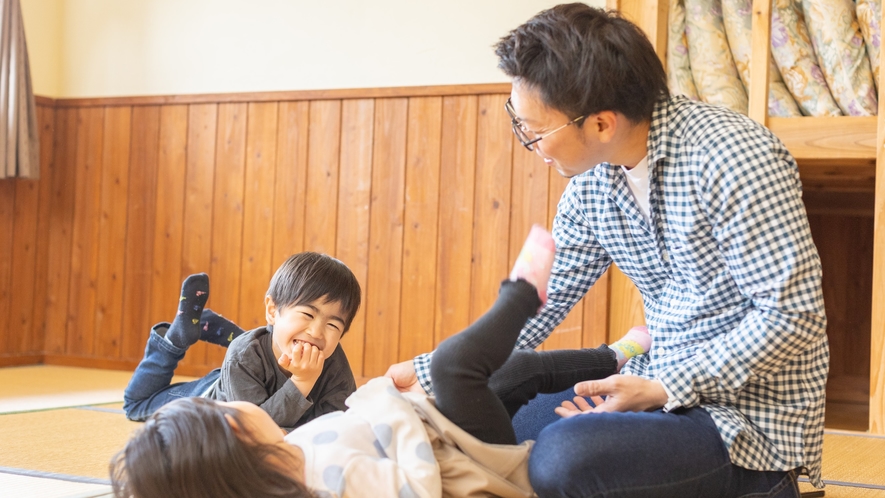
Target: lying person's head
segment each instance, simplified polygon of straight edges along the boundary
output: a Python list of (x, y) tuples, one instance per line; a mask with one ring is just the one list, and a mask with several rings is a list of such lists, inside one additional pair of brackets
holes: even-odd
[(275, 346), (282, 352), (287, 352), (296, 345), (308, 344), (316, 346), (327, 359), (334, 351), (343, 335), (349, 329), (362, 300), (360, 286), (352, 271), (342, 262), (329, 256), (312, 252), (303, 252), (290, 257), (281, 265), (272, 278), (265, 300), (267, 323), (272, 326)]
[(220, 402), (199, 398), (184, 398), (166, 405), (149, 418), (111, 462), (110, 470), (115, 496), (120, 498), (215, 497), (314, 497), (304, 484), (303, 455), (298, 447), (284, 443), (282, 431), (262, 409), (248, 402)]

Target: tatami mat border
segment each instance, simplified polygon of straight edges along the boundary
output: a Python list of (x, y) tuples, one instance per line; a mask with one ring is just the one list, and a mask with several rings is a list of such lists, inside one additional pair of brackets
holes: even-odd
[(125, 414), (124, 410), (116, 408), (109, 408), (98, 406), (90, 406), (76, 406), (71, 408), (94, 411), (118, 414)]
[(5, 467), (0, 467), (0, 473), (4, 473), (31, 477), (46, 478), (80, 483), (109, 485), (111, 484), (110, 480), (79, 476), (33, 470)]
[(847, 487), (853, 487), (869, 489), (881, 490), (885, 490), (885, 485), (880, 485), (859, 483), (842, 481), (834, 481), (825, 479), (823, 482), (828, 485)]
[[(869, 489), (880, 490), (885, 490), (885, 485), (870, 484), (853, 482), (849, 481), (838, 481), (834, 480), (822, 479), (823, 483), (827, 485), (837, 486), (844, 487), (853, 487)], [(802, 483), (810, 483), (807, 477), (799, 477), (798, 481)]]
[(885, 435), (873, 434), (855, 431), (832, 429), (825, 429), (824, 433), (830, 435), (848, 436), (855, 437), (860, 437), (876, 439), (885, 439)]

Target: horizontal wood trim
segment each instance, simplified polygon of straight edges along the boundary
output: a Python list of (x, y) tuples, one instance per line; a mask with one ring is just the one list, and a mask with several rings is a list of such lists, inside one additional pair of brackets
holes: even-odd
[[(40, 364), (124, 371), (134, 371), (139, 362), (137, 361), (66, 355), (48, 354), (46, 355), (24, 355), (0, 356), (0, 367), (34, 365)], [(181, 363), (175, 370), (176, 375), (201, 377), (218, 367), (210, 365), (188, 365)], [(361, 386), (369, 381), (372, 377), (357, 376), (355, 378), (357, 386)]]
[(844, 162), (851, 159), (876, 160), (876, 116), (870, 117), (810, 117), (788, 118), (769, 118), (767, 122), (770, 130), (781, 139), (800, 164), (807, 160)]
[(48, 97), (43, 96), (35, 95), (35, 103), (38, 105), (53, 107), (55, 107), (56, 103), (56, 99)]
[(38, 97), (38, 103), (60, 107), (126, 106), (149, 105), (261, 102), (278, 102), (318, 100), (444, 96), (479, 95), (510, 93), (511, 83), (480, 84), (367, 88), (316, 90), (206, 94), (141, 96), (51, 99), (46, 97)]
[[(67, 366), (111, 370), (134, 371), (139, 361), (112, 359), (71, 355), (45, 354), (42, 362), (47, 365)], [(175, 373), (181, 373), (177, 369)]]
[[(43, 358), (42, 364), (51, 365), (90, 368), (109, 370), (134, 371), (138, 364), (138, 361), (67, 355), (46, 354)], [(200, 377), (205, 375), (216, 367), (205, 365), (190, 365), (180, 364), (175, 371), (176, 375)]]
[(35, 365), (43, 363), (44, 357), (42, 354), (35, 355), (31, 354), (25, 355), (0, 355), (0, 367)]

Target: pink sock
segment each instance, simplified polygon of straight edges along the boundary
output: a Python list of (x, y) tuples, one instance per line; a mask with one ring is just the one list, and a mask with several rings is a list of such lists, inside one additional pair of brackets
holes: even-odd
[(632, 328), (620, 339), (608, 347), (616, 352), (618, 364), (618, 371), (631, 358), (638, 355), (646, 353), (651, 347), (651, 339), (646, 326), (637, 326)]
[(509, 278), (514, 281), (521, 278), (533, 285), (537, 290), (543, 307), (547, 299), (546, 291), (555, 252), (555, 245), (551, 234), (545, 229), (539, 225), (534, 225), (531, 230), (517, 258)]

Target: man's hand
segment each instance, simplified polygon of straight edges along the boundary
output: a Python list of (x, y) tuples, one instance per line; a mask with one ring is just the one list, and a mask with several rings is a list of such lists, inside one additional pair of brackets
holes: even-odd
[(290, 379), (296, 386), (306, 399), (321, 374), (325, 357), (322, 351), (315, 346), (307, 343), (300, 343), (293, 346), (289, 353), (283, 353), (278, 360), (278, 364), (285, 370), (292, 374)]
[(388, 369), (384, 376), (392, 379), (396, 388), (401, 392), (412, 392), (420, 394), (427, 394), (418, 381), (414, 364), (412, 360), (408, 360), (403, 362), (391, 365)]
[[(575, 387), (575, 391), (578, 395), (573, 402), (565, 401), (554, 411), (559, 415), (566, 418), (585, 413), (621, 412), (653, 410), (665, 406), (668, 398), (666, 392), (660, 382), (631, 375), (613, 375), (605, 379), (580, 382)], [(590, 397), (596, 406), (591, 406), (583, 397)]]

